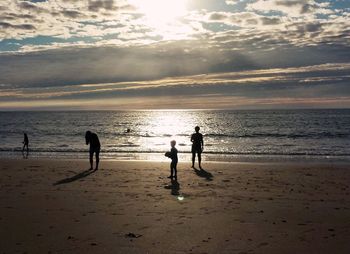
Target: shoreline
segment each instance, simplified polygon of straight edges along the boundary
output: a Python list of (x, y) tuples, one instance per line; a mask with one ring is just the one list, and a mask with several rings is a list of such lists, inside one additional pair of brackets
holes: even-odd
[[(296, 158), (295, 160), (263, 160), (238, 160), (226, 161), (202, 160), (202, 165), (215, 165), (215, 164), (228, 166), (233, 165), (277, 165), (284, 166), (282, 165), (298, 166), (306, 164), (308, 166), (344, 166), (350, 165), (350, 161), (346, 160), (341, 161), (333, 160), (328, 160), (320, 161), (315, 158), (308, 160), (301, 160)], [(66, 158), (34, 157), (30, 157), (26, 159), (19, 157), (15, 158), (11, 157), (0, 157), (0, 162), (24, 162), (29, 161), (34, 162), (47, 163), (51, 162), (55, 163), (57, 162), (62, 163), (73, 162), (84, 163), (89, 164), (89, 159), (87, 154), (85, 158)], [(141, 163), (170, 164), (170, 160), (166, 158), (158, 160), (138, 159), (107, 158), (100, 158), (100, 163), (119, 163), (117, 162), (126, 163)], [(187, 160), (185, 161), (179, 161), (177, 165), (182, 165), (190, 167), (191, 161)], [(197, 157), (195, 164), (198, 164)], [(94, 158), (94, 164), (95, 162), (95, 156)]]
[[(324, 163), (350, 163), (350, 156), (346, 155), (331, 155), (333, 156), (325, 155), (260, 155), (214, 154), (202, 153), (202, 162), (221, 163), (233, 163), (237, 162), (258, 163), (317, 163), (315, 162)], [(143, 161), (162, 162), (166, 162), (169, 160), (163, 155), (165, 154), (160, 152), (154, 153), (139, 153), (123, 152), (121, 153), (108, 153), (110, 154), (102, 153), (100, 155), (101, 161)], [(54, 160), (86, 160), (88, 157), (88, 152), (70, 153), (63, 152), (55, 153), (43, 153), (29, 152), (29, 159), (47, 160), (45, 159)], [(8, 153), (0, 152), (0, 159), (22, 159), (22, 153), (17, 151)], [(179, 162), (191, 162), (191, 153), (179, 153)]]

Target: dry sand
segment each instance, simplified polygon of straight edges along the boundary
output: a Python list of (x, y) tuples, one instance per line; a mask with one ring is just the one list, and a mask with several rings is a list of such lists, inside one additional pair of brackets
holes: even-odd
[(0, 253), (177, 253), (350, 253), (350, 166), (345, 164), (325, 164), (321, 165), (301, 163), (288, 164), (256, 163), (204, 163), (205, 172), (196, 172), (190, 168), (190, 164), (179, 164), (178, 169), (179, 187), (167, 180), (169, 163), (136, 161), (102, 161), (100, 171), (84, 173), (88, 166), (88, 161), (72, 160), (68, 161), (50, 160), (20, 160), (0, 159)]

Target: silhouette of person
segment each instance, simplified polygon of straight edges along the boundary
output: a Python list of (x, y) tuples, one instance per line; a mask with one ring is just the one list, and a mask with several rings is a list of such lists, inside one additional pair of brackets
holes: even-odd
[(101, 147), (97, 134), (87, 131), (85, 136), (86, 144), (87, 145), (91, 144), (90, 145), (89, 152), (90, 158), (89, 156), (90, 164), (90, 169), (88, 170), (92, 170), (93, 168), (93, 155), (95, 152), (96, 160), (96, 166), (95, 170), (98, 170), (99, 160), (100, 147)]
[(171, 159), (170, 168), (170, 176), (168, 178), (177, 180), (177, 171), (178, 155), (177, 157), (178, 150), (175, 148), (176, 142), (177, 141), (173, 140), (169, 143), (171, 144), (171, 148), (170, 152), (166, 152), (165, 156), (169, 157)]
[[(28, 137), (26, 133), (24, 133), (24, 139), (22, 143), (23, 143), (22, 153), (24, 158), (28, 158), (29, 150), (29, 141)], [(26, 155), (25, 156), (24, 151), (26, 151)]]
[(204, 148), (203, 136), (200, 132), (199, 134), (200, 127), (196, 125), (195, 130), (195, 134), (194, 132), (191, 136), (192, 148), (191, 150), (192, 154), (192, 168), (194, 168), (195, 160), (196, 152), (198, 156), (198, 160), (199, 168), (202, 169), (201, 164), (201, 154)]

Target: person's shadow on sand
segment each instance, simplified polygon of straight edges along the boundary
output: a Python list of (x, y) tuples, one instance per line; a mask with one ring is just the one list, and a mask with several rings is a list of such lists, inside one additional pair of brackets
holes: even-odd
[(193, 168), (195, 172), (197, 175), (198, 176), (204, 178), (208, 181), (212, 181), (213, 176), (210, 172), (206, 171), (202, 168), (199, 170), (198, 169), (194, 167), (195, 168)]
[(175, 195), (176, 196), (181, 195), (179, 194), (180, 186), (180, 185), (177, 180), (172, 179), (171, 182), (171, 184), (164, 187), (166, 189), (171, 189), (171, 195)]
[(63, 184), (70, 183), (83, 178), (88, 176), (98, 170), (86, 170), (84, 171), (79, 173), (74, 176), (63, 179), (58, 181), (53, 184), (54, 185), (58, 185)]

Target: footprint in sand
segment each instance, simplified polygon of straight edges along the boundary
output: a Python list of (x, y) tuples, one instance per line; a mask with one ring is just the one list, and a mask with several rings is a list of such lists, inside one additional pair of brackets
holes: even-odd
[(263, 247), (269, 245), (269, 243), (265, 242), (261, 243), (257, 246), (259, 247)]

